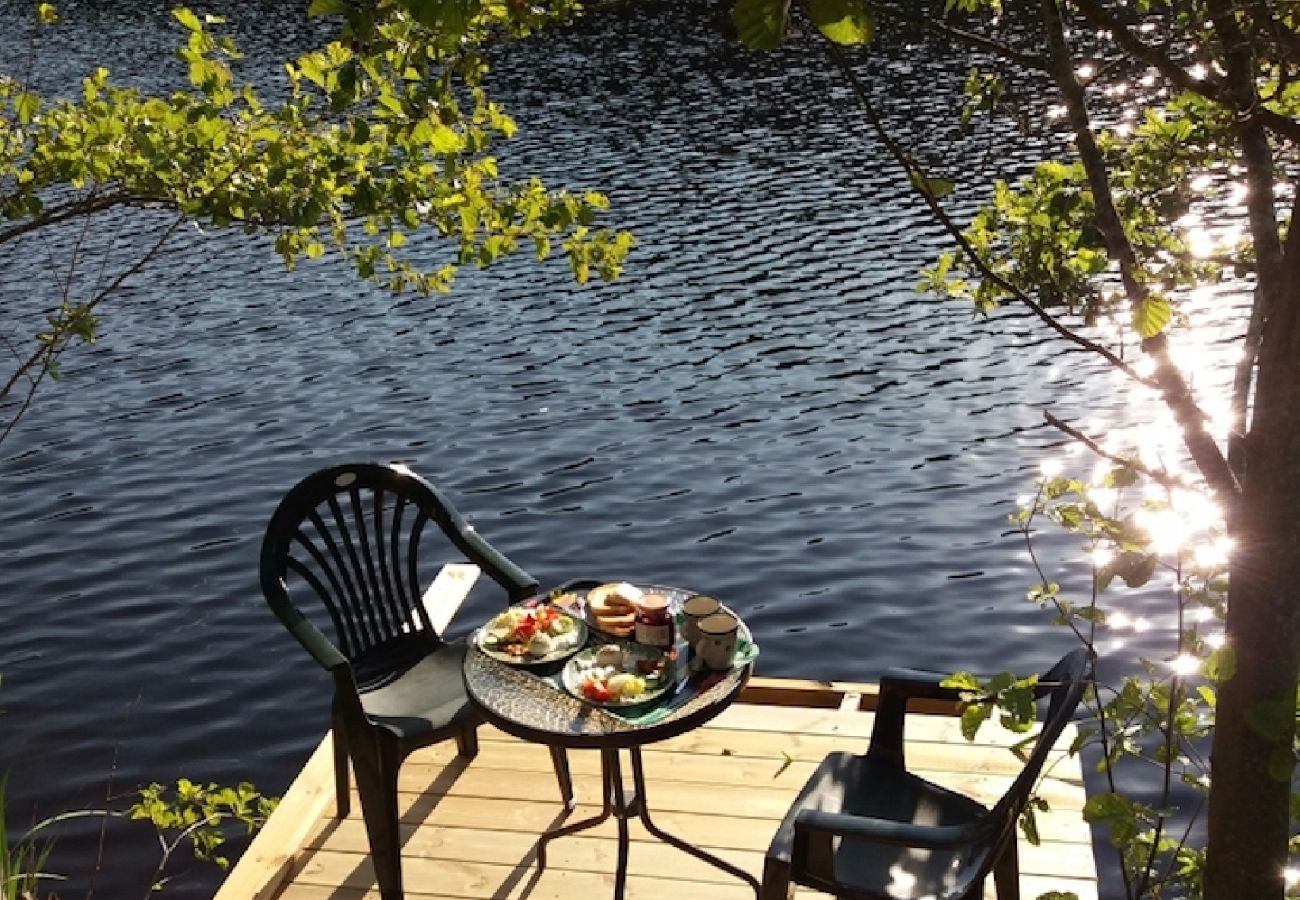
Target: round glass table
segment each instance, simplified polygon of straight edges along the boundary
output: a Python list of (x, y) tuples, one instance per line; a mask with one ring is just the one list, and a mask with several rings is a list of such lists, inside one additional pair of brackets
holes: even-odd
[[(758, 893), (759, 883), (753, 875), (665, 831), (652, 821), (646, 801), (647, 789), (641, 747), (688, 732), (712, 720), (737, 698), (750, 677), (752, 659), (722, 672), (701, 672), (679, 679), (665, 695), (634, 711), (608, 709), (573, 695), (557, 684), (553, 670), (535, 670), (502, 662), (471, 646), (465, 657), (463, 671), (466, 693), (488, 722), (517, 738), (550, 747), (566, 802), (573, 808), (572, 789), (564, 754), (570, 749), (596, 749), (601, 753), (602, 807), (598, 815), (552, 829), (540, 835), (537, 848), (539, 870), (546, 869), (546, 845), (552, 840), (594, 827), (612, 816), (617, 819), (618, 839), (614, 900), (622, 900), (626, 884), (629, 844), (627, 821), (636, 816), (655, 837), (746, 882)], [(642, 589), (666, 594), (675, 605), (694, 593), (678, 588), (638, 584)], [(632, 793), (625, 792), (620, 753), (627, 752), (632, 773)], [(561, 590), (581, 593), (601, 581), (568, 582)], [(597, 644), (606, 639), (593, 632), (591, 640)]]

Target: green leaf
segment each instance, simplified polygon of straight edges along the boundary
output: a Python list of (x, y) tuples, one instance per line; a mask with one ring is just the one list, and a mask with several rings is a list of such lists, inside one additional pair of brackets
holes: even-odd
[(38, 3), (37, 10), (37, 18), (40, 23), (46, 25), (54, 25), (60, 23), (60, 17), (56, 7), (52, 4), (47, 2)]
[(870, 13), (859, 0), (810, 0), (809, 12), (813, 22), (827, 38), (837, 44), (853, 46), (865, 44), (872, 40), (875, 30), (874, 20)]
[(955, 191), (955, 182), (949, 179), (933, 178), (926, 176), (916, 170), (909, 172), (909, 180), (916, 189), (936, 199), (940, 199)]
[(40, 100), (34, 93), (24, 91), (17, 96), (15, 103), (15, 107), (20, 123), (25, 124), (30, 123), (35, 117), (40, 107)]
[(179, 23), (192, 32), (198, 32), (202, 30), (202, 24), (198, 17), (190, 10), (184, 7), (180, 7), (172, 11), (172, 15)]
[(1145, 339), (1153, 337), (1163, 332), (1170, 322), (1172, 317), (1172, 309), (1168, 300), (1160, 297), (1148, 297), (1137, 304), (1133, 309), (1132, 326), (1141, 338)]
[(967, 705), (961, 712), (960, 725), (962, 733), (966, 740), (973, 741), (980, 727), (990, 716), (993, 709), (993, 704), (988, 702), (979, 702)]
[(344, 15), (349, 11), (349, 7), (345, 0), (312, 0), (308, 9), (308, 15), (314, 17), (322, 17), (334, 15)]
[(434, 128), (428, 140), (430, 148), (437, 153), (456, 153), (464, 149), (465, 143), (463, 136), (445, 125), (439, 125)]
[(940, 681), (942, 687), (977, 692), (983, 690), (979, 680), (974, 674), (967, 672), (957, 672)]
[(1230, 646), (1224, 646), (1213, 651), (1206, 659), (1203, 667), (1205, 676), (1211, 680), (1217, 682), (1227, 681), (1235, 674), (1236, 666), (1235, 650)]
[(754, 49), (770, 50), (780, 46), (784, 37), (790, 0), (737, 0), (731, 14), (741, 41), (747, 46)]

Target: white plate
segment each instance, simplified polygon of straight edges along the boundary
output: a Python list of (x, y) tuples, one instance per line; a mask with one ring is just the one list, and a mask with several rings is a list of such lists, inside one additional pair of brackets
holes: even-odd
[[(496, 647), (490, 647), (485, 644), (491, 623), (505, 611), (492, 619), (475, 633), (474, 642), (478, 649), (486, 655), (494, 659), (511, 665), (522, 666), (542, 665), (563, 660), (579, 652), (585, 644), (589, 633), (587, 624), (580, 619), (556, 608), (560, 615), (570, 620), (575, 625), (568, 642), (544, 656), (516, 656)], [(526, 607), (510, 607), (528, 610)]]
[[(602, 702), (586, 696), (582, 691), (582, 684), (591, 668), (588, 664), (593, 661), (598, 648), (590, 647), (577, 654), (567, 662), (561, 674), (563, 686), (574, 696), (595, 705), (613, 708), (642, 705), (658, 698), (674, 686), (675, 680), (671, 660), (667, 665), (664, 679), (660, 686), (630, 700), (621, 699)], [(628, 642), (618, 644), (624, 652), (625, 665), (630, 656), (633, 663), (630, 669), (624, 668), (619, 669), (636, 675), (635, 659), (661, 659), (667, 655), (659, 648)]]

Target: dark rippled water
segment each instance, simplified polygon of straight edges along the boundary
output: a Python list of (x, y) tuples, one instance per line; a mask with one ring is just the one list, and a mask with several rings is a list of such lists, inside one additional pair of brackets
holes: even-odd
[[(324, 728), (329, 686), (266, 611), (256, 585), (256, 552), (267, 515), (291, 483), (317, 466), (357, 458), (403, 460), (444, 487), (480, 529), (543, 581), (603, 573), (679, 583), (715, 592), (742, 610), (762, 645), (761, 674), (867, 680), (892, 663), (981, 668), (1043, 665), (1070, 645), (1023, 596), (1034, 577), (1005, 519), (1057, 436), (1041, 427), (1041, 406), (1070, 417), (1098, 398), (1081, 390), (1096, 367), (1010, 313), (982, 323), (965, 307), (915, 295), (916, 273), (944, 243), (854, 115), (847, 93), (820, 58), (794, 51), (764, 57), (745, 54), (703, 25), (707, 9), (659, 4), (608, 14), (502, 52), (493, 86), (523, 127), (503, 165), (575, 187), (602, 186), (614, 200), (611, 221), (635, 229), (641, 244), (617, 285), (575, 288), (561, 265), (508, 264), (490, 273), (466, 272), (450, 299), (396, 299), (359, 285), (340, 267), (323, 263), (284, 273), (265, 241), (190, 229), (106, 311), (101, 342), (75, 357), (0, 451), (0, 674), (0, 769), (10, 770), (11, 818), (20, 822), (156, 779), (247, 780), (280, 792)], [(68, 23), (32, 56), (34, 79), (47, 90), (67, 90), (93, 64), (106, 63), (124, 78), (157, 85), (175, 76), (165, 50), (175, 38), (161, 4), (82, 3), (64, 8)], [(312, 38), (295, 9), (260, 2), (227, 9), (252, 71), (266, 71)], [(65, 247), (59, 240), (23, 244), (0, 255), (0, 298), (6, 322), (24, 321)], [(152, 852), (146, 827), (112, 825), (97, 897), (143, 895)], [(905, 95), (961, 73), (896, 51), (879, 60), (875, 73)], [(94, 255), (137, 246), (158, 223), (142, 213), (106, 222), (87, 238)], [(28, 59), (19, 24), (28, 4), (0, 1), (0, 71)], [(55, 861), (73, 869), (96, 855), (92, 830), (71, 828)], [(174, 898), (208, 896), (215, 877), (195, 871), (167, 889)], [(913, 136), (947, 128), (942, 108), (907, 124)], [(479, 591), (458, 622), (467, 628), (497, 601)]]

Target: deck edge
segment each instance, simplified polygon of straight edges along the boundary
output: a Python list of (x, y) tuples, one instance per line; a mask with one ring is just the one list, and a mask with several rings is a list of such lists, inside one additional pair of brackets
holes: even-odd
[(333, 733), (328, 731), (284, 794), (282, 800), (237, 862), (212, 900), (268, 900), (276, 896), (291, 873), (295, 862), (302, 852), (308, 833), (314, 827), (333, 798), (332, 783)]

